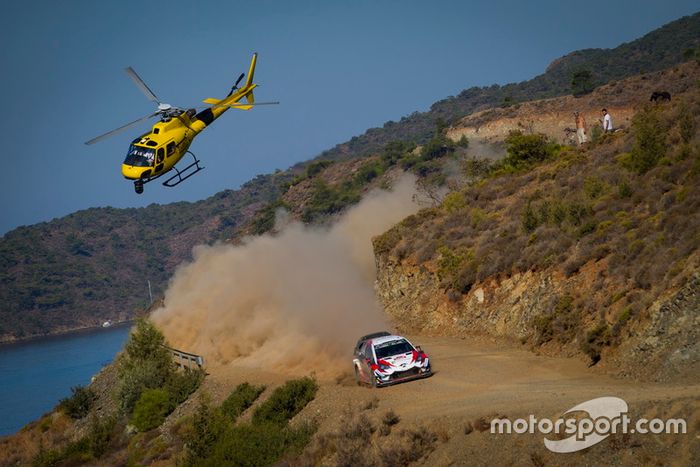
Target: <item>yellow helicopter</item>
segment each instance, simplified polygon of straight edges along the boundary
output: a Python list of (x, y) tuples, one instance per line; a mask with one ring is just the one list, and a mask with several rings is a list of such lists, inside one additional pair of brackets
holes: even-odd
[[(160, 121), (153, 125), (151, 131), (140, 136), (132, 141), (122, 167), (122, 173), (125, 178), (133, 180), (136, 193), (143, 194), (144, 184), (161, 177), (173, 169), (176, 173), (162, 183), (165, 187), (174, 187), (203, 169), (198, 158), (188, 150), (194, 138), (229, 108), (248, 110), (258, 105), (278, 104), (278, 102), (265, 102), (255, 103), (253, 93), (258, 84), (252, 83), (257, 59), (257, 52), (252, 58), (246, 81), (242, 88), (238, 86), (246, 74), (242, 72), (225, 99), (206, 98), (203, 102), (212, 106), (198, 112), (193, 108), (185, 110), (160, 101), (131, 67), (125, 68), (126, 72), (145, 95), (158, 106), (155, 112), (85, 142), (86, 145), (91, 145), (152, 117), (160, 116)], [(193, 162), (181, 169), (174, 167), (187, 153), (193, 157)], [(245, 103), (239, 101), (245, 98)]]

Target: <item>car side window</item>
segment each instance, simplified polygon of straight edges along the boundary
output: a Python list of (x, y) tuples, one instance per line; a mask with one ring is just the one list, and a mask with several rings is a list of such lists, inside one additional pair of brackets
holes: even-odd
[(373, 360), (372, 355), (371, 345), (370, 343), (366, 343), (362, 352), (364, 358), (371, 361)]

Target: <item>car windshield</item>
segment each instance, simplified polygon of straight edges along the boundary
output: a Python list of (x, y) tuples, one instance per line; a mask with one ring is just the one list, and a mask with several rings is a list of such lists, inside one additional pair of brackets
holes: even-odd
[(139, 147), (132, 144), (129, 149), (124, 164), (127, 165), (139, 167), (148, 167), (153, 165), (155, 150), (150, 148)]
[(378, 359), (411, 352), (414, 350), (412, 346), (409, 342), (404, 339), (391, 341), (375, 345), (375, 352)]

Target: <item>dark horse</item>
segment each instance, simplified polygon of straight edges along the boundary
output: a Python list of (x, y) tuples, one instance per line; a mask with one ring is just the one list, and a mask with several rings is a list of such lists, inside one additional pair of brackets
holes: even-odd
[(671, 99), (671, 95), (669, 92), (665, 91), (656, 91), (651, 94), (650, 101), (653, 102), (666, 101), (670, 101)]

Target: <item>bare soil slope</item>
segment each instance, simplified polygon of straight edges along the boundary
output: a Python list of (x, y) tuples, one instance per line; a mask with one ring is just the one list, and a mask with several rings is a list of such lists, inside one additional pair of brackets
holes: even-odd
[[(699, 428), (700, 424), (700, 385), (634, 384), (597, 373), (580, 359), (543, 357), (516, 347), (509, 347), (486, 340), (415, 336), (411, 340), (421, 344), (431, 357), (435, 371), (434, 377), (375, 390), (356, 386), (349, 373), (337, 381), (323, 381), (316, 399), (303, 410), (295, 421), (312, 420), (319, 423), (319, 433), (299, 463), (309, 462), (331, 465), (343, 464), (349, 454), (328, 451), (328, 440), (342, 436), (346, 448), (361, 440), (357, 447), (363, 455), (360, 461), (372, 465), (387, 465), (386, 456), (403, 432), (423, 432), (432, 436), (433, 442), (413, 448), (425, 450), (418, 463), (428, 465), (581, 465), (657, 464), (676, 465), (697, 465), (700, 460)], [(579, 403), (602, 396), (620, 397), (628, 403), (631, 419), (682, 417), (688, 421), (688, 435), (615, 435), (584, 451), (570, 454), (555, 454), (545, 448), (542, 434), (504, 435), (490, 434), (485, 424), (498, 415), (511, 419), (526, 418), (531, 414), (538, 418), (555, 418)], [(223, 399), (234, 386), (245, 381), (274, 385), (285, 380), (288, 376), (230, 365), (212, 370), (205, 387), (216, 399)], [(383, 417), (391, 410), (401, 419), (393, 428), (391, 435), (382, 435)], [(348, 429), (359, 422), (372, 426), (376, 431), (367, 438)]]

